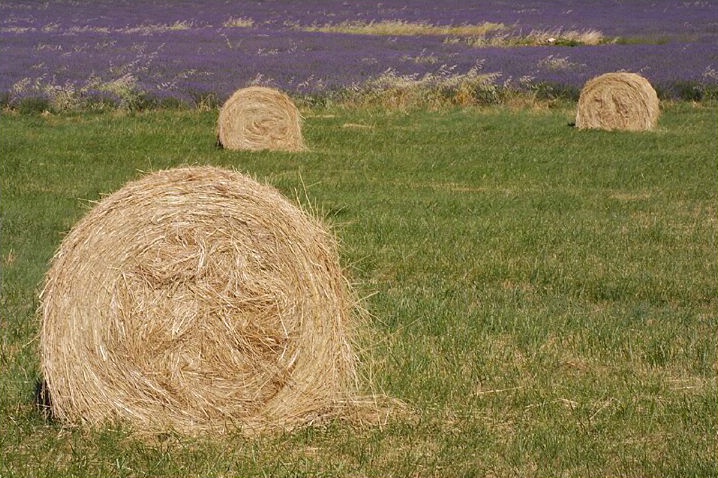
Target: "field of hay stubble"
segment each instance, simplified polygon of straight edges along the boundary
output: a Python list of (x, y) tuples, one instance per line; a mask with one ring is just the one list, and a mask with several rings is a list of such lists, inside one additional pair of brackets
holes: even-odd
[[(581, 132), (567, 126), (573, 108), (518, 110), (507, 108), (401, 112), (338, 109), (305, 111), (305, 137), (310, 151), (299, 153), (217, 151), (212, 133), (216, 112), (158, 111), (139, 114), (4, 115), (2, 183), (3, 232), (2, 469), (6, 476), (173, 476), (438, 476), (474, 475), (515, 476), (712, 476), (716, 466), (716, 211), (715, 106), (682, 104), (667, 107), (657, 131), (646, 133)], [(71, 430), (46, 422), (33, 406), (33, 390), (38, 377), (36, 296), (48, 261), (63, 235), (95, 200), (145, 171), (186, 164), (209, 164), (237, 168), (264, 179), (319, 211), (334, 227), (342, 243), (342, 258), (373, 316), (374, 343), (365, 353), (365, 370), (379, 388), (411, 405), (416, 414), (362, 430), (342, 423), (250, 440), (235, 435), (216, 440), (160, 435), (148, 443), (121, 429)]]

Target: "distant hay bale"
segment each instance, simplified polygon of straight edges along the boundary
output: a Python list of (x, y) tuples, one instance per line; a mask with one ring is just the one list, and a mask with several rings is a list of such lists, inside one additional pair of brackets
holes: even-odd
[(319, 221), (289, 202), (276, 190), (233, 171), (210, 167), (187, 167), (153, 173), (130, 183), (98, 203), (64, 238), (47, 274), (41, 298), (41, 363), (54, 417), (69, 425), (127, 423), (139, 431), (220, 432), (239, 430), (247, 434), (291, 428), (356, 413), (360, 402), (366, 405), (367, 398), (359, 398), (354, 341), (362, 315), (340, 267), (335, 240)]
[(659, 100), (655, 91), (648, 80), (637, 74), (633, 73), (618, 72), (603, 74), (588, 81), (583, 88), (579, 97), (576, 120), (576, 127), (580, 129), (593, 129), (639, 131), (651, 130), (656, 127), (660, 113)]
[(297, 108), (287, 95), (272, 88), (255, 86), (237, 90), (223, 105), (218, 118), (218, 141), (225, 149), (256, 151), (260, 150), (301, 151), (306, 149), (301, 132), (301, 116)]

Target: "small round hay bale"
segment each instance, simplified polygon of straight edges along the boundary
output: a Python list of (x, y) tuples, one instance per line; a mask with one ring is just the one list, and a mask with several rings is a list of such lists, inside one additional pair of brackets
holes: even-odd
[(576, 119), (576, 127), (580, 129), (589, 129), (643, 131), (651, 130), (656, 127), (660, 113), (658, 96), (649, 82), (643, 77), (635, 73), (618, 72), (603, 74), (588, 81), (582, 90), (579, 98)]
[(187, 167), (153, 173), (130, 183), (98, 203), (65, 237), (48, 271), (41, 297), (41, 363), (54, 417), (70, 425), (128, 423), (139, 432), (172, 431), (191, 434), (240, 430), (248, 434), (294, 427), (356, 413), (358, 385), (353, 339), (362, 314), (340, 267), (335, 240), (319, 221), (290, 203), (276, 190), (233, 171), (210, 167)]
[(306, 149), (301, 132), (301, 116), (297, 108), (287, 95), (272, 88), (254, 86), (237, 90), (224, 104), (220, 111), (218, 121), (218, 141), (225, 149), (256, 151), (260, 150), (301, 151)]

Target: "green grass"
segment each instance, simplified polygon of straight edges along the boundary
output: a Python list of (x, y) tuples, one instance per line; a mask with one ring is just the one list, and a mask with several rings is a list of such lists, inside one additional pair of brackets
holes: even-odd
[[(2, 326), (0, 420), (0, 476), (281, 476), (592, 476), (717, 476), (718, 398), (716, 342), (718, 335), (718, 257), (716, 248), (718, 177), (715, 105), (667, 105), (657, 131), (649, 133), (580, 132), (570, 127), (572, 108), (512, 110), (506, 107), (403, 112), (334, 109), (305, 111), (304, 131), (310, 153), (229, 152), (214, 148), (216, 112), (156, 111), (140, 114), (4, 115), (0, 118), (2, 242)], [(376, 428), (360, 429), (341, 423), (252, 440), (233, 435), (217, 440), (166, 435), (142, 442), (123, 429), (67, 430), (42, 418), (33, 405), (34, 386), (39, 377), (37, 295), (49, 261), (63, 236), (94, 202), (146, 171), (189, 164), (210, 164), (236, 168), (273, 185), (326, 218), (341, 239), (343, 260), (373, 316), (370, 371), (378, 388), (409, 403), (417, 413)]]

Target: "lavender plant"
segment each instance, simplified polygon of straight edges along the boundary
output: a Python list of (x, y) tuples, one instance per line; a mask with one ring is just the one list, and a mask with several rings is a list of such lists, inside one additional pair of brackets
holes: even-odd
[(575, 94), (589, 78), (608, 71), (629, 70), (646, 76), (663, 97), (699, 97), (718, 88), (718, 36), (710, 20), (718, 15), (718, 6), (709, 2), (627, 1), (612, 5), (571, 1), (463, 2), (457, 0), (400, 2), (392, 0), (376, 4), (312, 1), (297, 4), (289, 1), (232, 3), (210, 0), (199, 10), (195, 2), (162, 0), (142, 4), (104, 0), (42, 3), (11, 0), (0, 3), (0, 96), (5, 106), (17, 106), (31, 98), (52, 109), (80, 109), (105, 106), (133, 108), (182, 103), (194, 106), (212, 106), (226, 99), (235, 89), (257, 83), (278, 88), (299, 96), (341, 95), (386, 81), (388, 71), (397, 78), (443, 78), (448, 70), (459, 76), (473, 74), (478, 67), (493, 80), (487, 91), (497, 88)]

